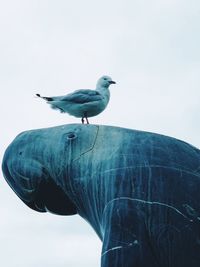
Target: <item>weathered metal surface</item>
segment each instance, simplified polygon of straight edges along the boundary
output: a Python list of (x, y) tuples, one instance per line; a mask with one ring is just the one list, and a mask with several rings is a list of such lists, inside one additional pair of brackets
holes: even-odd
[(103, 243), (101, 267), (200, 267), (200, 150), (186, 143), (176, 139), (157, 134), (114, 127), (106, 126), (72, 124), (56, 127), (25, 132), (16, 137), (6, 151), (2, 165), (5, 178), (17, 195), (31, 208), (42, 212), (49, 211), (57, 214), (66, 215), (78, 214), (87, 220), (95, 230)]

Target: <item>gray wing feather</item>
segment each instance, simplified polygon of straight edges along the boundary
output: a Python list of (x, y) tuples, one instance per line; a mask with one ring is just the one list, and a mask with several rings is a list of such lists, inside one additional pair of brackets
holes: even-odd
[(76, 91), (72, 93), (62, 97), (60, 100), (61, 101), (68, 101), (74, 103), (79, 103), (81, 104), (96, 101), (102, 100), (102, 96), (98, 91), (86, 89), (81, 89), (83, 90), (76, 90)]

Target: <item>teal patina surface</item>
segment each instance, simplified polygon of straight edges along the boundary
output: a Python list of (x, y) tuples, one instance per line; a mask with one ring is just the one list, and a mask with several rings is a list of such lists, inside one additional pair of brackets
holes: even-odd
[(8, 183), (25, 204), (36, 211), (43, 212), (49, 211), (61, 215), (72, 215), (77, 213), (88, 221), (103, 242), (101, 267), (200, 267), (200, 150), (182, 141), (169, 137), (157, 134), (108, 126), (71, 124), (67, 125), (24, 132), (17, 136), (7, 149), (5, 153), (2, 166), (4, 175)]

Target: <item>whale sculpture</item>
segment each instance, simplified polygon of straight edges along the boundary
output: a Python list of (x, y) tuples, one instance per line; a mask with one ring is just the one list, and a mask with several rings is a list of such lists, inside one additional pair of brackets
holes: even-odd
[(161, 135), (152, 133), (107, 126), (73, 124), (24, 132), (17, 136), (7, 149), (4, 156), (2, 167), (5, 178), (10, 186), (26, 205), (39, 212), (51, 212), (62, 215), (68, 215), (79, 214), (92, 226), (103, 243), (101, 259), (101, 267), (200, 267), (200, 150), (182, 141)]

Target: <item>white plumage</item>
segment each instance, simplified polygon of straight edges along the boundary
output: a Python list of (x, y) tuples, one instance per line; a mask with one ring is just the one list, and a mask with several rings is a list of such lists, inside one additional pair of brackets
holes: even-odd
[(51, 108), (60, 110), (61, 112), (70, 114), (71, 115), (82, 119), (82, 123), (84, 123), (84, 117), (89, 124), (88, 118), (95, 116), (102, 112), (106, 107), (109, 101), (110, 97), (109, 86), (116, 83), (108, 76), (102, 76), (98, 81), (95, 90), (85, 89), (76, 90), (72, 93), (63, 96), (45, 97), (39, 94), (35, 94), (39, 97), (47, 101), (47, 103), (51, 105)]

